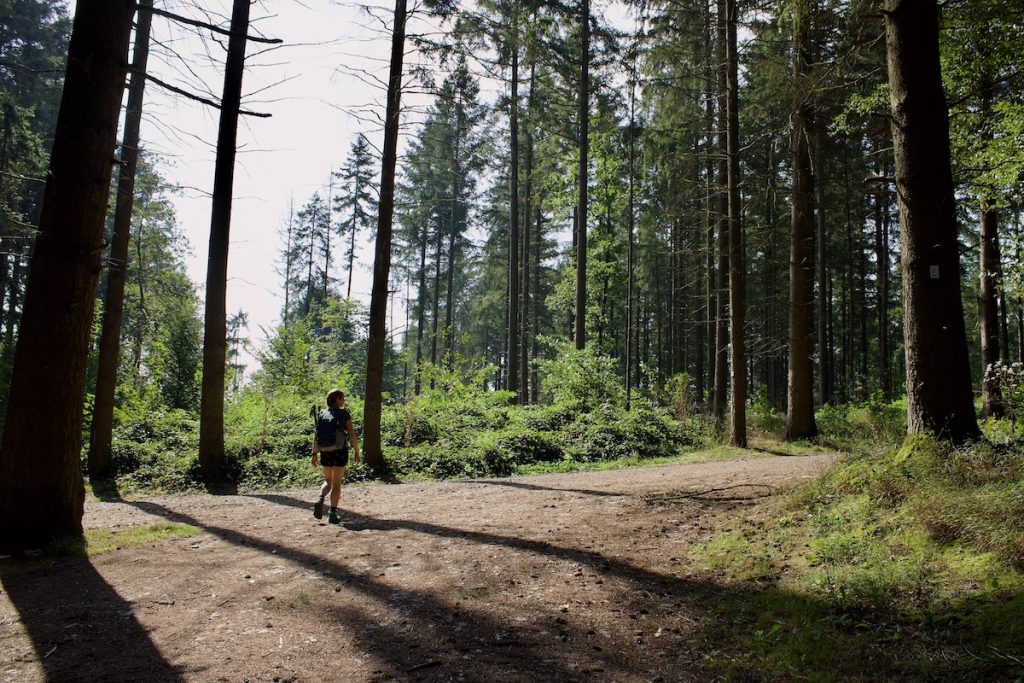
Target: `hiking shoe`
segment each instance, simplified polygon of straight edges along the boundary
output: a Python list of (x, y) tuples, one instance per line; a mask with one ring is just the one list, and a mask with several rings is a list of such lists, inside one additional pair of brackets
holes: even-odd
[(319, 499), (314, 505), (313, 514), (316, 519), (322, 519), (323, 515), (323, 507), (324, 503), (323, 499)]
[(338, 514), (337, 510), (332, 508), (329, 512), (328, 517), (328, 521), (332, 524), (340, 524), (341, 519), (339, 514)]

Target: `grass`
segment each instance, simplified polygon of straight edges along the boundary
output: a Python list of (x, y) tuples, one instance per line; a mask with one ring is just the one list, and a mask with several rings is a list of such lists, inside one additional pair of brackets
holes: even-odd
[[(563, 474), (569, 472), (600, 472), (606, 470), (618, 470), (636, 467), (656, 467), (660, 465), (671, 465), (691, 463), (707, 463), (740, 458), (769, 458), (771, 453), (754, 449), (746, 451), (727, 445), (719, 445), (697, 451), (692, 451), (665, 458), (629, 458), (585, 463), (574, 461), (561, 461), (554, 463), (538, 463), (527, 465), (520, 465), (516, 470), (516, 474)], [(794, 452), (787, 455), (810, 455), (818, 452), (813, 450), (802, 451), (796, 446)]]
[(735, 651), (749, 656), (720, 661), (725, 676), (819, 680), (898, 678), (983, 680), (1024, 677), (1024, 451), (982, 443), (960, 450), (914, 436), (898, 452), (878, 450), (843, 457), (821, 480), (805, 485), (785, 498), (750, 511), (691, 554), (698, 571), (726, 590), (714, 594), (715, 608), (726, 622), (736, 625), (717, 634)]
[(199, 529), (191, 525), (176, 523), (159, 523), (154, 525), (134, 527), (117, 531), (97, 529), (86, 530), (83, 537), (77, 537), (56, 539), (36, 554), (23, 557), (10, 557), (0, 558), (0, 576), (13, 572), (28, 571), (51, 567), (60, 562), (78, 558), (89, 558), (120, 550), (132, 549), (162, 543), (172, 539), (189, 537), (199, 533)]

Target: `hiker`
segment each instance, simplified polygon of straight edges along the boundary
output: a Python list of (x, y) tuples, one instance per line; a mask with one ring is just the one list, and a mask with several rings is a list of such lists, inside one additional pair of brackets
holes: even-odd
[(330, 503), (328, 522), (332, 524), (340, 524), (340, 517), (337, 510), (340, 496), (340, 490), (348, 460), (348, 444), (352, 445), (355, 463), (360, 463), (360, 449), (349, 411), (344, 408), (345, 396), (341, 390), (335, 389), (327, 394), (327, 409), (321, 412), (317, 418), (317, 429), (312, 448), (311, 462), (314, 467), (318, 466), (318, 457), (323, 468), (324, 478), (318, 501), (314, 505), (313, 512), (315, 519), (321, 519), (326, 495), (330, 492)]

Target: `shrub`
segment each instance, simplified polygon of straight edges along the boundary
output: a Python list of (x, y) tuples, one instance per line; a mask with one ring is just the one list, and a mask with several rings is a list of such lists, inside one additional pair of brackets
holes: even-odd
[(557, 356), (553, 359), (537, 361), (541, 371), (541, 390), (554, 403), (579, 404), (588, 410), (607, 403), (619, 405), (624, 404), (624, 392), (619, 375), (617, 362), (610, 357), (598, 355), (591, 347), (581, 350), (574, 349), (568, 342), (559, 345)]
[(566, 454), (575, 461), (586, 462), (632, 458), (638, 459), (670, 456), (674, 454), (682, 444), (679, 424), (673, 420), (662, 410), (640, 407), (628, 412), (620, 410), (607, 403), (592, 412), (582, 414), (562, 431), (562, 442)]
[(748, 412), (751, 427), (755, 430), (767, 434), (783, 434), (786, 424), (786, 416), (776, 411), (769, 399), (767, 387), (761, 384), (754, 394)]
[(890, 444), (899, 442), (906, 433), (906, 404), (904, 399), (891, 402), (885, 402), (879, 391), (866, 401), (858, 404), (835, 405), (829, 404), (819, 409), (816, 414), (816, 422), (820, 432), (824, 438), (834, 440), (847, 447), (862, 443), (888, 446)]

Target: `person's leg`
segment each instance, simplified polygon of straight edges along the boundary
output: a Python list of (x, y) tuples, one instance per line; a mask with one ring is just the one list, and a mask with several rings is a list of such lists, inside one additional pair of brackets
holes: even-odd
[(323, 466), (324, 481), (320, 489), (320, 499), (322, 500), (326, 497), (328, 493), (332, 493), (333, 498), (332, 485), (334, 467)]
[(332, 490), (332, 482), (334, 478), (333, 473), (334, 467), (323, 466), (324, 480), (321, 486), (319, 498), (315, 504), (313, 512), (316, 519), (321, 519), (323, 515), (323, 507), (326, 494)]
[(341, 483), (344, 473), (344, 467), (334, 467), (332, 472), (331, 487), (331, 505), (328, 517), (329, 523), (336, 524), (340, 523), (340, 517), (337, 508), (340, 496)]
[(330, 493), (331, 499), (331, 508), (337, 508), (340, 498), (340, 494), (341, 484), (344, 476), (345, 468), (343, 467), (334, 467), (332, 473), (332, 479), (330, 483), (331, 487)]

